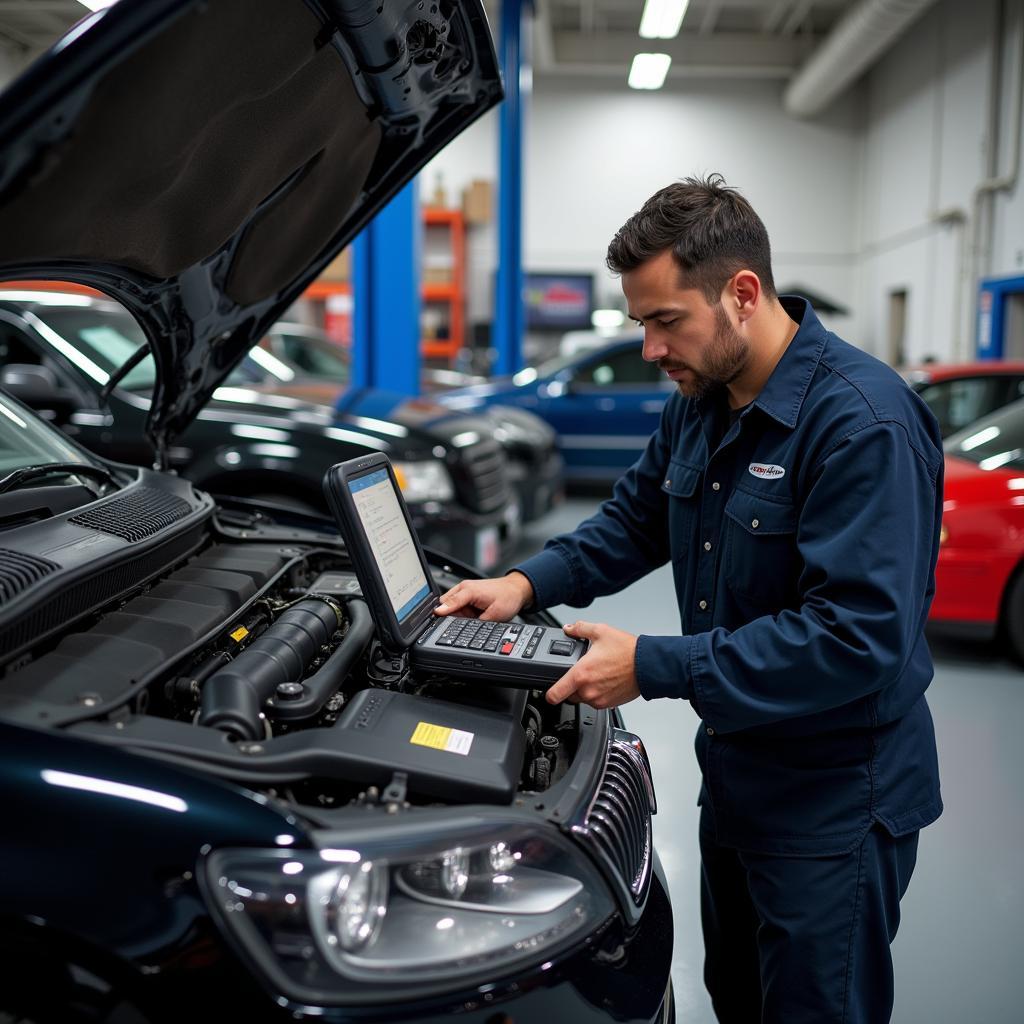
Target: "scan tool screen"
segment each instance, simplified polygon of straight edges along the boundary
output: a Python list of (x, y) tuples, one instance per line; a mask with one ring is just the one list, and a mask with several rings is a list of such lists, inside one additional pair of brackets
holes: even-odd
[(430, 587), (399, 501), (386, 468), (348, 482), (350, 491), (394, 611), (400, 623), (429, 595)]

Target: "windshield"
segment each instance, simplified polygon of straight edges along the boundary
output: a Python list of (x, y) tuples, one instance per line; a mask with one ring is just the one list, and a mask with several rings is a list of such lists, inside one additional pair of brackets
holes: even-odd
[(946, 453), (975, 462), (982, 469), (988, 470), (1004, 467), (1015, 469), (1024, 469), (1024, 401), (1018, 401), (978, 420), (959, 432), (949, 437), (944, 445)]
[[(65, 350), (64, 354), (82, 370), (100, 384), (105, 384), (110, 375), (124, 364), (147, 340), (140, 326), (128, 312), (111, 304), (77, 307), (56, 307), (36, 308), (33, 312), (58, 338), (41, 331), (49, 342), (59, 348), (61, 339), (73, 346), (79, 356)], [(131, 390), (151, 392), (157, 375), (152, 355), (148, 355), (125, 376), (117, 386)]]
[(92, 464), (81, 451), (69, 444), (59, 432), (24, 410), (0, 391), (0, 478), (27, 466), (59, 462), (73, 462), (85, 464)]

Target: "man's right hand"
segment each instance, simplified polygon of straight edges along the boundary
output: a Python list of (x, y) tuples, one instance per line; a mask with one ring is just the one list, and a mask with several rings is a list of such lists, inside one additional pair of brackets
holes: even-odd
[(442, 615), (460, 614), (474, 616), (490, 621), (504, 621), (512, 618), (522, 609), (533, 602), (534, 596), (532, 585), (527, 577), (520, 572), (514, 571), (500, 578), (464, 580), (441, 596), (442, 603), (435, 608), (435, 614)]

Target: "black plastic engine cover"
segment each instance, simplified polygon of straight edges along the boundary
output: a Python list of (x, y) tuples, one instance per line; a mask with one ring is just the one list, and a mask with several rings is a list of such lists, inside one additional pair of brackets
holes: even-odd
[(409, 778), (408, 787), (414, 793), (455, 801), (512, 802), (523, 763), (526, 736), (519, 720), (504, 713), (386, 690), (366, 689), (355, 695), (332, 731), (339, 735), (344, 753), (361, 760), (369, 754), (380, 766), (374, 781), (386, 785), (395, 771), (406, 772)]

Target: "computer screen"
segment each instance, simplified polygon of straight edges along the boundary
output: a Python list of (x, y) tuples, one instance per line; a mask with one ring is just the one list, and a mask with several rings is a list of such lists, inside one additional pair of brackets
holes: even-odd
[(412, 535), (387, 469), (383, 468), (348, 481), (348, 487), (395, 615), (400, 624), (430, 595), (430, 587)]
[(571, 272), (560, 273), (556, 272), (548, 273), (530, 272), (525, 275), (524, 296), (526, 311), (526, 327), (531, 330), (564, 331), (574, 329), (590, 329), (593, 309), (594, 282), (592, 274)]

